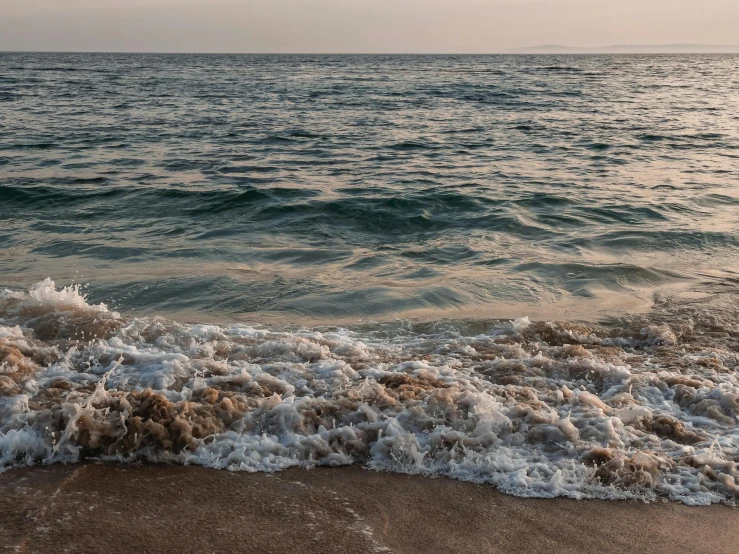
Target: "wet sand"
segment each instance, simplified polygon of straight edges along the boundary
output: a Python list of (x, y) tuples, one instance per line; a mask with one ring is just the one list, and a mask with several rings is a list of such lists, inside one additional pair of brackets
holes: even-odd
[(197, 467), (89, 465), (13, 469), (0, 475), (0, 552), (191, 552), (290, 553), (335, 552), (339, 553), (518, 552), (555, 554), (569, 552), (638, 552), (663, 553), (695, 552), (734, 553), (739, 542), (739, 511), (725, 506), (691, 507), (675, 503), (655, 503), (522, 499), (501, 494), (491, 487), (445, 479), (372, 472), (358, 467), (308, 470), (294, 469), (275, 474), (230, 473)]

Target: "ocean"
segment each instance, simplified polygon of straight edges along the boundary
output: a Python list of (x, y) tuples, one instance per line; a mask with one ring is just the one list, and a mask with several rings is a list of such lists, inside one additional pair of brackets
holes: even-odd
[(287, 467), (360, 464), (373, 469), (436, 475), (492, 484), (506, 493), (540, 497), (673, 499), (689, 504), (735, 503), (739, 495), (739, 55), (559, 55), (471, 56), (187, 55), (0, 53), (0, 429), (0, 468), (97, 460), (172, 462), (239, 471), (276, 471)]

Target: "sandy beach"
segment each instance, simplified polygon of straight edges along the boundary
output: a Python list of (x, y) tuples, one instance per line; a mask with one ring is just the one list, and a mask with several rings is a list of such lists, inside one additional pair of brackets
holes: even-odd
[(306, 470), (295, 469), (273, 474), (218, 471), (198, 467), (87, 465), (11, 469), (0, 476), (0, 549), (9, 552), (209, 552), (284, 553), (334, 552), (349, 553), (506, 552), (549, 553), (582, 552), (621, 553), (734, 552), (739, 538), (739, 511), (724, 506), (690, 507), (676, 503), (657, 503), (523, 499), (501, 494), (492, 487), (446, 479), (373, 472), (357, 467)]

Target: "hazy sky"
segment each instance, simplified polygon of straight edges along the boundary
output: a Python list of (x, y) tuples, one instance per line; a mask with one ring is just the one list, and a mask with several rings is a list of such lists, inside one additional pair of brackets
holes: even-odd
[(739, 44), (739, 0), (187, 0), (0, 0), (0, 50), (230, 52), (500, 52), (517, 47), (551, 43), (584, 46), (619, 44), (688, 43)]

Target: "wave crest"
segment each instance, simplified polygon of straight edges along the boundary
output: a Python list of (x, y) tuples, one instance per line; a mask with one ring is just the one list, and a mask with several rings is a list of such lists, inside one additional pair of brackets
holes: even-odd
[(294, 466), (363, 464), (371, 468), (412, 473), (443, 474), (461, 479), (490, 483), (511, 494), (542, 497), (562, 495), (577, 498), (670, 498), (692, 504), (736, 501), (739, 452), (736, 424), (739, 413), (735, 320), (699, 317), (693, 304), (690, 318), (666, 317), (608, 327), (567, 322), (494, 321), (471, 324), (383, 325), (361, 329), (269, 329), (260, 327), (183, 324), (160, 318), (127, 319), (101, 305), (90, 306), (77, 287), (58, 289), (47, 279), (25, 293), (3, 292), (0, 303), (0, 467), (77, 462), (85, 459), (166, 461), (245, 471), (272, 471)]

